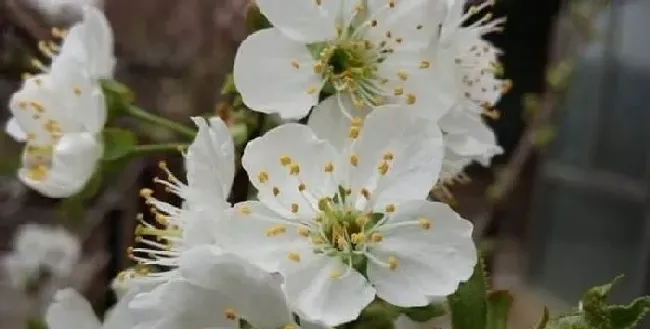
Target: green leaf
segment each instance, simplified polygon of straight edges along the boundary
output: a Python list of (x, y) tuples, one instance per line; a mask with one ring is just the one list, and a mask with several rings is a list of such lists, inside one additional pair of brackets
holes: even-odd
[(117, 128), (107, 128), (103, 131), (104, 153), (103, 159), (109, 161), (117, 160), (129, 154), (135, 147), (137, 143), (136, 135), (130, 131)]
[(608, 307), (608, 316), (610, 323), (610, 328), (619, 329), (635, 328), (638, 323), (650, 310), (650, 296), (644, 296), (636, 299), (629, 304), (624, 306), (622, 305), (615, 305)]
[(25, 326), (26, 329), (46, 329), (48, 328), (47, 325), (44, 320), (40, 319), (39, 319), (29, 318), (31, 319), (27, 319)]
[(542, 318), (540, 320), (537, 326), (536, 325), (536, 329), (542, 329), (546, 328), (547, 324), (549, 320), (549, 311), (547, 307), (544, 307), (543, 312)]
[(433, 318), (443, 316), (447, 313), (446, 312), (443, 306), (439, 304), (430, 304), (430, 305), (419, 307), (404, 308), (400, 308), (403, 314), (404, 314), (414, 321), (421, 322), (425, 322)]
[(468, 281), (460, 284), (456, 292), (448, 297), (448, 302), (451, 313), (451, 322), (454, 329), (486, 329), (487, 307), (487, 288), (486, 279), (482, 257), (479, 256), (473, 274)]
[(487, 329), (507, 329), (508, 316), (513, 299), (508, 291), (495, 291), (490, 293), (487, 299)]

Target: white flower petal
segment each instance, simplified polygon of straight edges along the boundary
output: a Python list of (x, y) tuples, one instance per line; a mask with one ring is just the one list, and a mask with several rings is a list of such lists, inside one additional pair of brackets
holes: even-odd
[(288, 258), (289, 253), (296, 253), (302, 258), (308, 257), (312, 250), (307, 238), (297, 233), (300, 226), (280, 219), (282, 217), (258, 201), (248, 201), (236, 204), (231, 218), (218, 222), (216, 230), (220, 244), (230, 252), (234, 253), (265, 269), (270, 272), (280, 272), (290, 260)]
[[(258, 31), (243, 41), (237, 52), (234, 65), (234, 78), (235, 84), (242, 97), (244, 103), (249, 107), (254, 110), (266, 113), (278, 113), (284, 118), (299, 118), (307, 115), (311, 107), (317, 103), (319, 91), (323, 83), (319, 75), (313, 72), (312, 66), (314, 61), (305, 44), (290, 39), (285, 36), (275, 27)], [(294, 10), (287, 11), (285, 6), (272, 5), (293, 16), (298, 16)], [(264, 55), (264, 60), (260, 60), (260, 54)]]
[[(249, 142), (245, 149), (242, 160), (242, 164), (249, 176), (252, 183), (259, 191), (259, 199), (285, 218), (304, 218), (311, 219), (317, 210), (319, 198), (333, 196), (338, 187), (333, 178), (333, 174), (324, 170), (325, 165), (332, 163), (335, 171), (338, 155), (332, 146), (316, 137), (308, 126), (290, 123), (280, 126)], [(283, 158), (292, 163), (281, 163)]]
[(26, 133), (23, 130), (15, 117), (11, 117), (6, 123), (5, 128), (6, 133), (9, 135), (18, 142), (22, 142), (26, 141), (27, 137)]
[(321, 255), (313, 258), (309, 263), (303, 265), (295, 271), (285, 275), (285, 291), (292, 306), (311, 320), (321, 322), (329, 326), (335, 326), (356, 319), (360, 313), (374, 298), (375, 290), (361, 274), (343, 264), (336, 258)]
[(190, 205), (213, 204), (223, 207), (227, 206), (226, 200), (230, 192), (235, 173), (234, 144), (230, 133), (224, 122), (218, 117), (211, 118), (208, 123), (202, 118), (194, 117), (193, 120), (199, 129), (193, 143), (188, 149), (186, 157), (187, 176), (188, 184), (193, 192), (188, 201)]
[(236, 313), (256, 328), (279, 328), (293, 322), (291, 312), (288, 307), (279, 283), (272, 275), (232, 254), (216, 253), (208, 247), (196, 248), (186, 253), (181, 259), (181, 273), (191, 282), (204, 288), (218, 291), (232, 300), (232, 306)]
[(473, 224), (463, 219), (446, 204), (420, 200), (405, 202), (397, 206), (397, 211), (377, 230), (383, 234), (383, 241), (370, 246), (369, 252), (379, 260), (385, 260), (395, 256), (397, 267), (393, 269), (369, 260), (367, 271), (368, 278), (377, 290), (377, 295), (391, 304), (406, 307), (427, 305), (431, 297), (444, 297), (454, 292), (461, 281), (465, 281), (471, 276), (476, 260), (476, 252), (471, 236)]
[[(62, 111), (67, 114), (57, 121), (78, 122), (78, 127), (76, 131), (83, 131), (95, 133), (101, 132), (106, 122), (107, 116), (107, 112), (105, 100), (101, 85), (91, 77), (84, 67), (79, 65), (78, 62), (66, 58), (62, 58), (58, 61), (59, 65), (53, 68), (50, 73), (55, 84), (49, 92), (55, 94)], [(66, 132), (73, 132), (76, 130), (63, 130)]]
[(300, 328), (303, 329), (333, 329), (333, 327), (325, 325), (325, 324), (302, 317), (300, 319)]
[[(427, 120), (419, 116), (405, 114), (403, 108), (395, 107), (378, 108), (366, 118), (363, 129), (355, 143), (352, 150), (357, 158), (357, 165), (350, 168), (350, 180), (353, 193), (357, 193), (361, 188), (367, 188), (371, 193), (371, 201), (375, 210), (382, 212), (387, 204), (396, 204), (403, 200), (424, 199), (433, 185), (437, 181), (443, 157), (442, 134), (434, 121)], [(388, 152), (392, 160), (387, 160), (388, 168), (384, 176), (377, 167), (385, 162), (384, 158)]]
[(53, 154), (52, 161), (52, 165), (45, 179), (41, 180), (33, 180), (28, 173), (28, 169), (24, 168), (19, 169), (18, 175), (22, 182), (46, 196), (53, 198), (64, 198), (72, 195), (82, 189), (92, 176), (96, 167), (97, 162), (102, 155), (103, 149), (101, 144), (99, 144), (94, 135), (87, 133), (76, 133), (72, 134), (65, 134), (56, 145)]
[(133, 328), (134, 324), (129, 307), (130, 303), (141, 290), (133, 289), (119, 299), (117, 303), (108, 311), (104, 319), (102, 329), (116, 329)]
[[(309, 118), (308, 125), (317, 137), (325, 140), (337, 150), (341, 152), (348, 147), (351, 141), (349, 137), (349, 133), (351, 122), (343, 113), (337, 96), (330, 96), (322, 102), (315, 106)], [(370, 111), (370, 107), (365, 107), (360, 110), (355, 107), (348, 95), (340, 95), (341, 101), (347, 109), (353, 109), (352, 115), (364, 118)]]
[(173, 279), (168, 282), (159, 286), (150, 292), (137, 295), (129, 305), (137, 324), (135, 328), (142, 329), (195, 329), (216, 328), (220, 327), (229, 328), (237, 325), (236, 320), (229, 320), (223, 312), (233, 307), (228, 299), (218, 291), (206, 289), (195, 285), (184, 279)]
[[(262, 13), (268, 18), (270, 22), (289, 38), (305, 42), (313, 42), (334, 39), (337, 35), (336, 27), (339, 14), (344, 14), (338, 10), (345, 5), (342, 9), (349, 13), (351, 12), (351, 5), (354, 1), (339, 0), (321, 1), (316, 1), (290, 0), (282, 6), (278, 6), (277, 2), (270, 0), (258, 0), (257, 3)], [(286, 9), (291, 7), (291, 11)]]
[(488, 166), (492, 157), (503, 153), (503, 149), (496, 143), (496, 138), (493, 131), (479, 119), (472, 122), (473, 129), (469, 130), (467, 134), (447, 134), (444, 139), (446, 146), (459, 156), (469, 158), (477, 161), (484, 166)]
[(440, 6), (433, 6), (438, 4), (438, 1), (418, 0), (403, 0), (394, 2), (394, 8), (390, 8), (386, 0), (367, 0), (368, 14), (377, 20), (377, 25), (366, 32), (370, 39), (379, 41), (384, 40), (391, 42), (391, 39), (386, 40), (385, 35), (387, 31), (391, 32), (393, 38), (404, 38), (400, 44), (394, 44), (394, 48), (407, 49), (421, 49), (427, 47), (437, 33), (442, 13), (437, 11)]
[(433, 46), (424, 49), (415, 51), (397, 51), (386, 58), (378, 67), (378, 73), (389, 80), (383, 87), (393, 94), (397, 90), (401, 91), (399, 96), (389, 96), (388, 102), (392, 104), (401, 104), (406, 111), (411, 111), (435, 121), (449, 111), (456, 95), (449, 93), (448, 83), (435, 67), (435, 59), (437, 55)]
[(60, 55), (55, 58), (52, 64), (52, 69), (55, 70), (59, 64), (59, 59), (69, 57), (78, 62), (89, 71), (92, 77), (96, 79), (108, 78), (112, 78), (113, 72), (115, 65), (115, 58), (113, 52), (114, 43), (112, 30), (109, 23), (103, 13), (98, 9), (92, 6), (84, 6), (83, 11), (83, 17), (82, 21), (71, 28), (66, 37), (61, 48)]
[(85, 298), (80, 295), (73, 289), (68, 288), (59, 291), (55, 294), (53, 303), (48, 308), (45, 317), (47, 325), (49, 329), (66, 329), (73, 328), (96, 329), (100, 329), (101, 325), (94, 313), (92, 308)]

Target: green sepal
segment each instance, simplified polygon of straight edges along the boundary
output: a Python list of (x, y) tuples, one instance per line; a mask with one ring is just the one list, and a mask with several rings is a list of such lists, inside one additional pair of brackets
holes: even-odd
[(446, 315), (446, 311), (442, 304), (430, 304), (428, 305), (419, 307), (401, 308), (400, 309), (401, 312), (412, 320), (418, 322), (424, 322), (428, 321), (433, 318), (440, 317)]
[(40, 319), (31, 318), (27, 319), (25, 325), (25, 329), (47, 329), (48, 327), (44, 320)]
[(229, 127), (229, 130), (233, 138), (234, 144), (237, 146), (244, 145), (248, 140), (249, 131), (248, 126), (246, 123), (242, 122), (243, 123), (237, 123)]
[(477, 263), (473, 273), (469, 280), (460, 284), (456, 292), (447, 298), (449, 307), (451, 314), (452, 329), (485, 329), (487, 316), (487, 290), (486, 277), (482, 258), (479, 253)]
[(486, 329), (507, 329), (507, 325), (509, 312), (512, 305), (513, 299), (510, 292), (501, 290), (503, 291), (494, 291), (489, 294), (487, 300), (487, 314)]
[(366, 306), (357, 319), (342, 326), (346, 329), (366, 329), (370, 328), (375, 329), (394, 329), (394, 320), (401, 314), (399, 308), (396, 307), (380, 299), (377, 298), (367, 306)]
[(103, 160), (108, 161), (114, 161), (126, 156), (137, 146), (137, 136), (132, 132), (127, 130), (116, 128), (107, 128), (102, 132), (104, 152)]
[(261, 12), (258, 6), (252, 3), (248, 7), (246, 14), (246, 24), (247, 30), (251, 33), (263, 29), (268, 28), (273, 26), (268, 19)]
[(238, 93), (234, 81), (234, 77), (232, 73), (226, 76), (223, 83), (221, 90), (221, 95), (235, 94)]

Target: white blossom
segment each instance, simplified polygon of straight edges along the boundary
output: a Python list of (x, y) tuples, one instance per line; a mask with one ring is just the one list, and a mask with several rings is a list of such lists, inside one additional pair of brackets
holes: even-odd
[(80, 244), (77, 238), (62, 228), (36, 224), (26, 224), (20, 227), (14, 238), (12, 252), (3, 259), (3, 267), (13, 285), (19, 288), (24, 288), (31, 281), (38, 280), (41, 275), (47, 273), (57, 277), (66, 277), (70, 275), (78, 261), (80, 256)]
[[(161, 329), (176, 329), (231, 328), (239, 326), (239, 321), (244, 320), (255, 329), (296, 329), (300, 327), (294, 322), (291, 310), (276, 278), (272, 275), (236, 256), (213, 250), (208, 246), (193, 249), (181, 257), (180, 268), (183, 276), (173, 279), (150, 292), (139, 295), (129, 304), (139, 324), (134, 328)], [(302, 321), (304, 329), (315, 329), (324, 327)]]
[(465, 0), (451, 0), (442, 24), (438, 41), (435, 66), (436, 72), (448, 83), (440, 86), (451, 97), (447, 99), (450, 110), (440, 119), (439, 124), (445, 135), (446, 154), (441, 176), (442, 182), (450, 182), (471, 162), (476, 161), (485, 166), (489, 165), (491, 158), (503, 152), (502, 148), (497, 144), (493, 131), (482, 120), (482, 115), (494, 119), (499, 114), (493, 107), (503, 94), (508, 91), (511, 85), (510, 81), (499, 79), (502, 70), (498, 60), (500, 50), (483, 38), (486, 34), (500, 30), (504, 19), (493, 19), (491, 13), (483, 13), (492, 5), (492, 1), (485, 1), (480, 5), (470, 7), (467, 13), (463, 12)]
[(123, 297), (119, 299), (118, 303), (110, 309), (104, 319), (103, 323), (98, 319), (87, 300), (72, 288), (67, 288), (58, 291), (55, 295), (53, 301), (46, 311), (45, 318), (48, 329), (68, 329), (72, 328), (87, 329), (129, 329), (133, 328), (133, 321), (130, 313), (128, 309), (128, 305), (136, 294), (135, 292)]
[(285, 118), (298, 118), (306, 116), (312, 106), (317, 104), (321, 88), (334, 92), (342, 110), (349, 117), (357, 116), (355, 112), (367, 107), (373, 108), (386, 104), (402, 104), (410, 110), (419, 110), (433, 118), (441, 116), (447, 109), (443, 107), (435, 86), (441, 83), (432, 69), (434, 52), (430, 46), (437, 33), (439, 23), (437, 9), (438, 0), (375, 0), (363, 1), (329, 0), (302, 1), (294, 0), (282, 5), (273, 0), (257, 0), (260, 10), (275, 27), (258, 31), (244, 40), (237, 52), (234, 67), (234, 80), (245, 104), (254, 110), (266, 113), (278, 113)]
[[(140, 280), (162, 283), (178, 276), (177, 269), (179, 256), (197, 246), (216, 243), (214, 232), (215, 222), (226, 216), (225, 211), (230, 208), (227, 198), (233, 182), (235, 170), (233, 141), (228, 129), (223, 121), (218, 116), (208, 120), (196, 117), (192, 118), (199, 130), (193, 142), (188, 149), (184, 159), (187, 172), (187, 184), (175, 177), (169, 170), (164, 162), (159, 165), (167, 174), (167, 179), (155, 178), (154, 183), (161, 184), (181, 198), (184, 205), (180, 208), (155, 198), (151, 189), (141, 189), (141, 195), (155, 211), (155, 216), (158, 226), (138, 218), (139, 223), (136, 229), (136, 246), (128, 249), (130, 257), (142, 266), (124, 274)], [(172, 269), (165, 271), (150, 271), (151, 267), (162, 266)]]
[[(447, 295), (455, 291), (457, 285), (471, 275), (476, 257), (471, 235), (472, 225), (444, 204), (426, 201), (430, 187), (437, 181), (443, 155), (442, 136), (439, 130), (431, 129), (434, 123), (414, 115), (404, 115), (404, 108), (383, 108), (371, 113), (363, 123), (355, 120), (345, 133), (346, 140), (339, 143), (319, 138), (316, 132), (305, 125), (285, 124), (248, 143), (241, 162), (258, 191), (259, 201), (248, 201), (237, 204), (230, 220), (219, 222), (217, 231), (223, 247), (272, 272), (279, 272), (285, 276), (285, 289), (292, 307), (309, 318), (333, 326), (355, 319), (363, 308), (377, 296), (394, 305), (406, 307), (427, 305), (431, 299)], [(337, 133), (337, 127), (328, 130), (332, 136)]]
[(72, 60), (62, 60), (57, 67), (46, 74), (41, 74), (27, 79), (20, 90), (12, 96), (9, 106), (15, 121), (25, 133), (26, 143), (23, 153), (22, 166), (17, 173), (22, 182), (46, 196), (54, 198), (63, 198), (74, 194), (84, 187), (95, 171), (96, 165), (104, 152), (100, 134), (103, 129), (107, 116), (104, 95), (99, 84)]

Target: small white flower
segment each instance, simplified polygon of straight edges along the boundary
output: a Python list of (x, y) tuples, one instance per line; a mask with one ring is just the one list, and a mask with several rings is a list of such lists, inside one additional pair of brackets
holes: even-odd
[(27, 142), (23, 154), (22, 166), (19, 170), (18, 175), (22, 182), (46, 196), (54, 198), (68, 197), (82, 189), (94, 173), (97, 162), (104, 153), (100, 134), (106, 120), (106, 110), (104, 96), (98, 83), (93, 79), (73, 61), (61, 61), (58, 67), (47, 73), (28, 78), (21, 89), (12, 96), (9, 106), (16, 122), (25, 133)]
[[(161, 329), (177, 329), (230, 328), (239, 327), (239, 321), (244, 320), (255, 329), (297, 329), (298, 325), (294, 322), (292, 314), (279, 283), (272, 275), (234, 255), (216, 253), (208, 247), (194, 249), (181, 257), (181, 270), (183, 277), (171, 280), (148, 293), (139, 295), (129, 304), (139, 324), (134, 328)], [(307, 328), (317, 328), (313, 326)]]
[[(425, 111), (432, 117), (440, 117), (447, 109), (442, 107), (434, 86), (439, 84), (432, 63), (434, 54), (430, 45), (438, 30), (439, 23), (433, 9), (435, 1), (421, 0), (375, 0), (369, 1), (325, 0), (293, 1), (289, 11), (285, 5), (273, 0), (257, 0), (260, 10), (275, 27), (259, 31), (245, 39), (237, 51), (234, 67), (234, 80), (245, 104), (254, 110), (266, 113), (278, 113), (285, 118), (298, 118), (306, 116), (312, 106), (318, 103), (319, 92), (324, 88), (335, 93), (342, 110), (350, 116), (355, 116), (354, 111), (369, 106), (373, 108), (385, 104), (405, 104), (407, 108)], [(346, 94), (351, 101), (352, 109), (341, 98)]]
[(385, 108), (371, 113), (363, 123), (355, 121), (346, 133), (348, 139), (339, 147), (317, 137), (310, 127), (296, 124), (285, 124), (250, 142), (246, 147), (242, 163), (258, 192), (259, 201), (249, 201), (237, 204), (232, 219), (217, 223), (223, 247), (273, 272), (279, 272), (285, 276), (285, 290), (292, 305), (300, 314), (331, 326), (355, 319), (364, 307), (377, 296), (392, 304), (406, 307), (427, 305), (432, 297), (446, 296), (454, 291), (459, 283), (471, 275), (476, 257), (471, 235), (472, 225), (444, 204), (426, 201), (429, 189), (438, 178), (442, 159), (442, 136), (439, 130), (429, 128), (434, 123), (413, 115), (405, 115), (402, 108)]
[[(158, 226), (146, 222), (139, 217), (139, 223), (136, 229), (136, 246), (128, 250), (130, 257), (142, 266), (129, 274), (133, 274), (139, 280), (161, 283), (178, 276), (177, 268), (180, 255), (197, 246), (216, 243), (214, 233), (216, 221), (226, 216), (225, 211), (230, 208), (227, 198), (233, 182), (235, 170), (233, 141), (228, 129), (223, 121), (218, 116), (208, 120), (196, 117), (193, 119), (199, 130), (185, 157), (185, 164), (187, 172), (187, 184), (183, 183), (170, 172), (163, 162), (159, 166), (167, 173), (167, 180), (155, 178), (154, 182), (164, 185), (168, 190), (181, 198), (184, 206), (180, 208), (154, 198), (150, 189), (141, 189), (141, 196), (145, 198), (147, 204), (153, 207)], [(152, 266), (172, 267), (167, 271), (158, 272), (147, 270)]]
[[(477, 161), (485, 166), (489, 165), (491, 158), (503, 152), (496, 142), (494, 134), (488, 126), (482, 122), (482, 116), (493, 118), (499, 114), (492, 107), (510, 87), (510, 81), (499, 79), (500, 67), (497, 59), (501, 51), (482, 38), (487, 34), (501, 29), (503, 19), (493, 19), (490, 12), (479, 18), (474, 17), (492, 5), (492, 1), (486, 1), (478, 6), (471, 7), (467, 13), (463, 14), (464, 0), (452, 0), (440, 30), (435, 67), (438, 74), (448, 83), (440, 86), (452, 98), (447, 99), (451, 110), (440, 119), (439, 124), (445, 135), (446, 154), (441, 177), (442, 182), (453, 180), (470, 162)], [(472, 17), (477, 19), (467, 24)]]
[(2, 260), (13, 286), (22, 287), (30, 281), (35, 280), (44, 272), (51, 274), (57, 277), (66, 277), (70, 275), (80, 256), (80, 244), (77, 238), (60, 227), (55, 228), (37, 224), (26, 224), (20, 227), (14, 238), (12, 253)]
[(133, 328), (133, 322), (128, 307), (129, 304), (135, 295), (135, 292), (120, 299), (116, 305), (108, 311), (104, 319), (103, 323), (97, 318), (91, 306), (86, 299), (73, 289), (67, 288), (58, 291), (55, 295), (52, 304), (48, 307), (45, 317), (48, 329), (68, 329), (72, 328), (87, 329), (129, 329)]
[(104, 15), (102, 11), (93, 6), (86, 5), (82, 7), (83, 15), (81, 21), (73, 26), (67, 33), (63, 33), (64, 37), (63, 42), (57, 55), (53, 57), (52, 66), (53, 71), (60, 62), (59, 57), (67, 60), (72, 59), (76, 61), (89, 72), (90, 76), (95, 79), (108, 79), (112, 78), (116, 60), (114, 54), (114, 40), (112, 28)]

